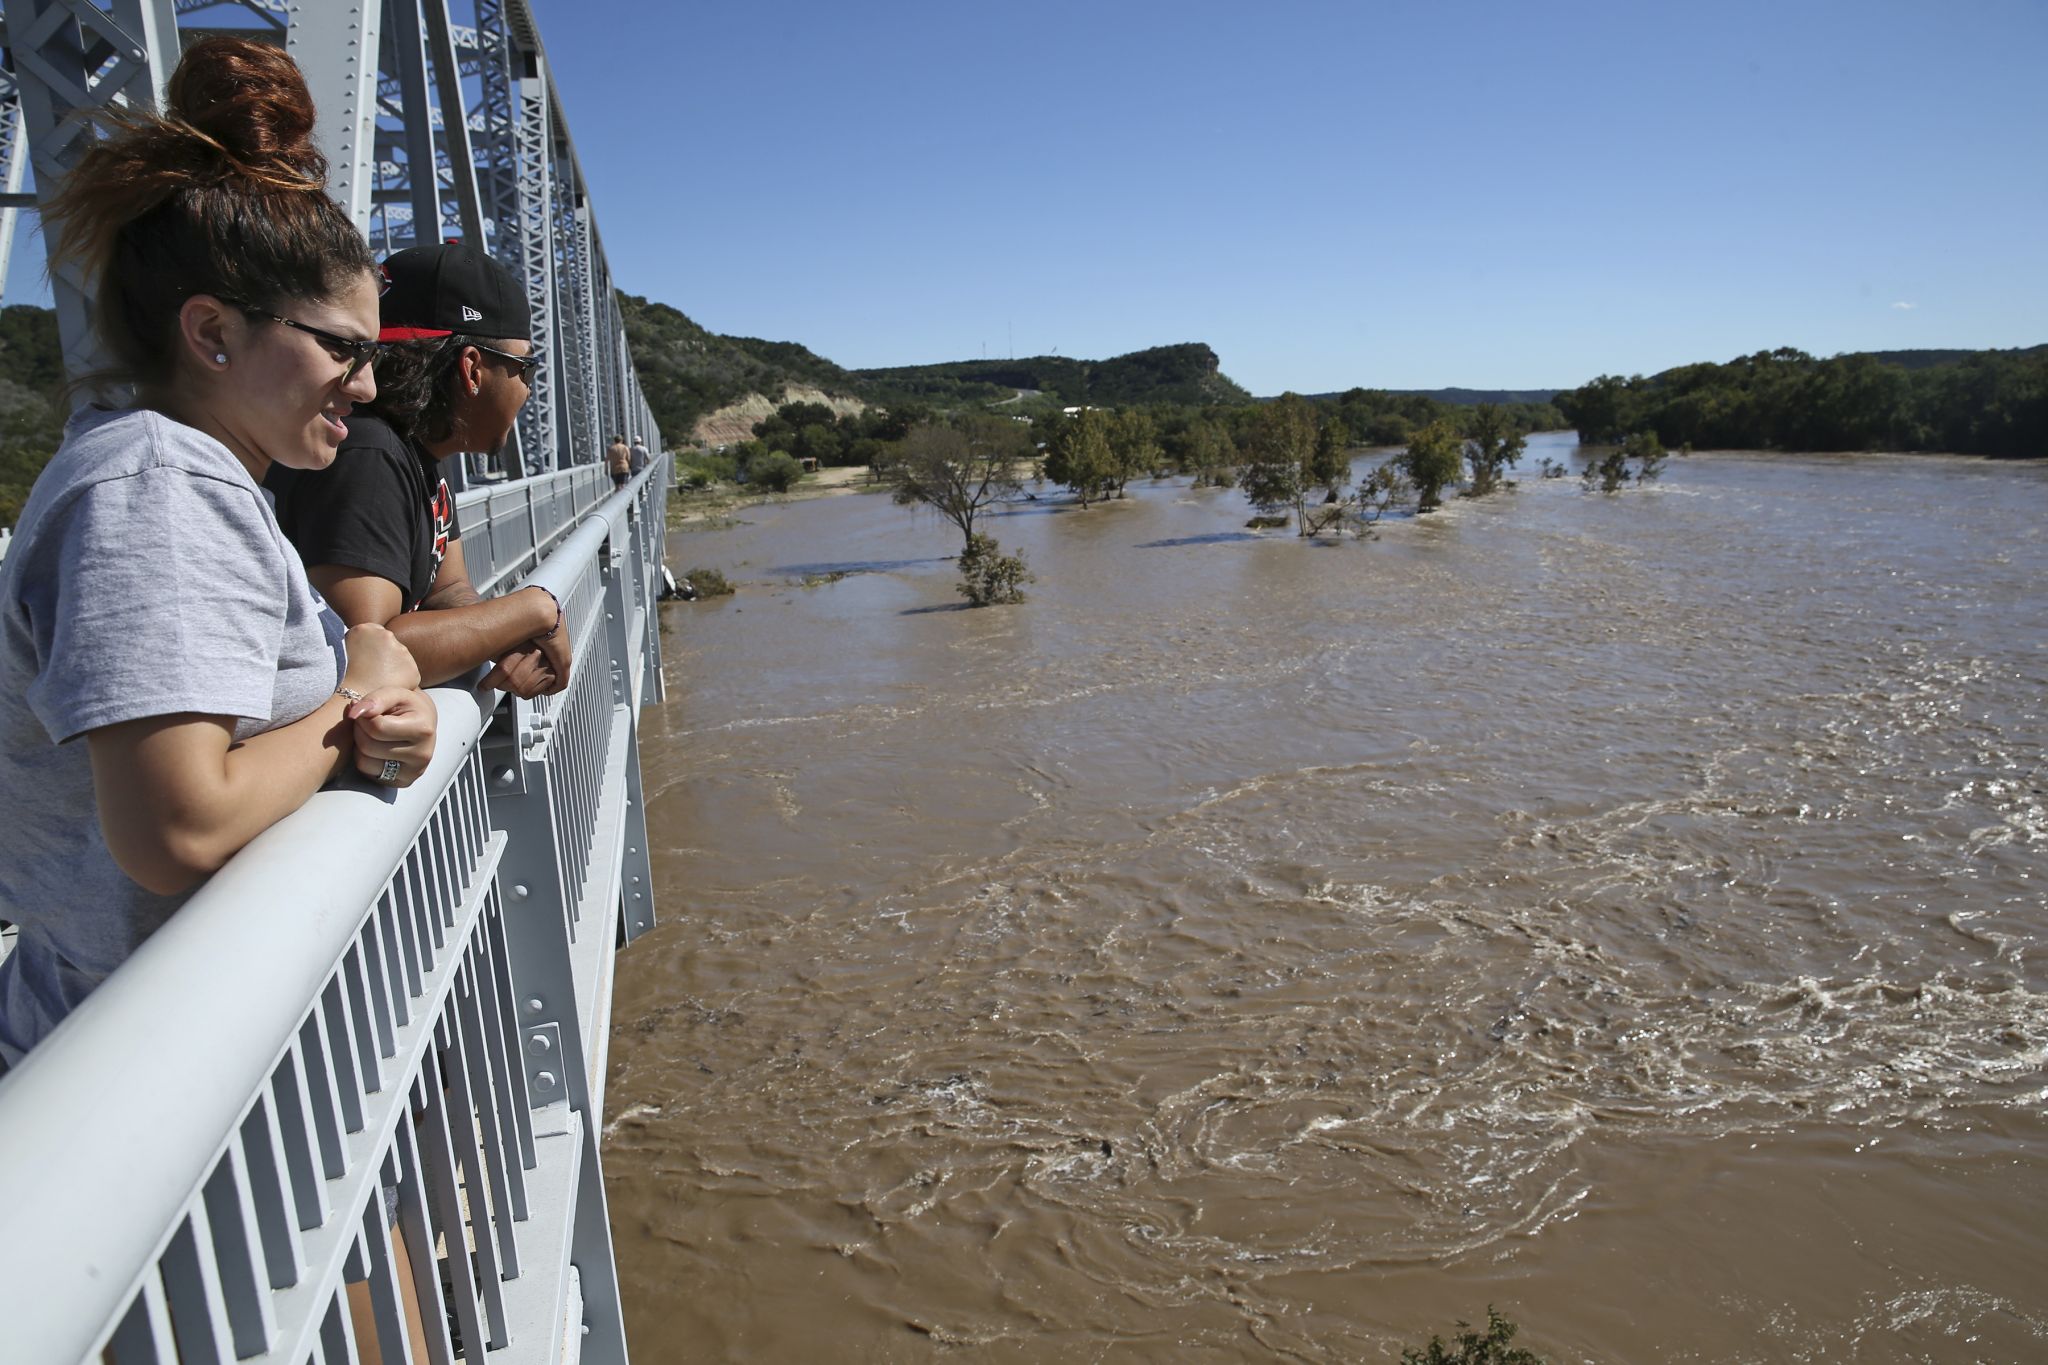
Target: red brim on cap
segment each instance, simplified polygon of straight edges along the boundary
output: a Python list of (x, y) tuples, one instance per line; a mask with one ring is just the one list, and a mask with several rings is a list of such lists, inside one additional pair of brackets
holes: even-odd
[(438, 338), (453, 335), (452, 329), (441, 329), (410, 327), (385, 327), (380, 330), (378, 340), (385, 342)]

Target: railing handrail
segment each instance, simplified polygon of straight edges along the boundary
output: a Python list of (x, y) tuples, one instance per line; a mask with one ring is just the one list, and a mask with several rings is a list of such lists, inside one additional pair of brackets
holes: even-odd
[[(358, 784), (323, 790), (236, 855), (3, 1079), (0, 1091), (0, 1283), (12, 1286), (4, 1323), (9, 1353), (34, 1362), (83, 1359), (128, 1301), (256, 1092), (406, 850), (478, 741), (484, 719), (476, 697), (464, 690), (432, 689), (440, 720), (435, 756), (423, 778), (399, 791)], [(231, 990), (217, 988), (223, 964), (239, 964)], [(279, 905), (280, 886), (294, 891), (290, 905)]]
[[(0, 1082), (0, 1282), (14, 1289), (0, 1323), (8, 1358), (57, 1361), (90, 1359), (156, 1267), (233, 1135), (357, 936), (478, 749), (498, 707), (499, 695), (449, 687), (430, 690), (440, 718), (435, 758), (419, 782), (398, 791), (357, 782), (321, 791), (238, 853)], [(592, 506), (523, 582), (549, 587), (567, 602), (577, 581), (593, 581), (607, 563), (632, 563), (636, 528), (654, 540), (642, 549), (658, 572), (661, 526), (633, 527), (635, 505), (665, 483), (666, 457), (658, 457), (628, 484)], [(585, 596), (583, 610), (600, 612), (592, 648), (577, 657), (577, 669), (655, 667), (646, 642), (611, 637), (603, 626), (613, 601)], [(648, 583), (617, 582), (618, 602), (638, 602)]]

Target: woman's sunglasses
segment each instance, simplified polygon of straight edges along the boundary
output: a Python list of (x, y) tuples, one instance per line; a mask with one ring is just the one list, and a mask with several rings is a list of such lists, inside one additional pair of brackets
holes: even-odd
[(473, 340), (465, 343), (481, 351), (507, 361), (516, 367), (515, 374), (523, 381), (530, 382), (531, 377), (542, 361), (542, 356), (537, 350), (523, 357)]
[(262, 318), (309, 334), (319, 341), (339, 360), (346, 360), (347, 366), (340, 382), (347, 383), (364, 369), (373, 365), (386, 349), (385, 343), (372, 340), (361, 340), (343, 337), (315, 326), (237, 301), (223, 299), (228, 303), (251, 316)]

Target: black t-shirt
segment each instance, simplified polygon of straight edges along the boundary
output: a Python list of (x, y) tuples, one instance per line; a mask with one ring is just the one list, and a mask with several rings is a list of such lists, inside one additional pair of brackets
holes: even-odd
[(273, 465), (263, 485), (275, 495), (278, 522), (308, 568), (336, 564), (381, 577), (399, 586), (408, 612), (430, 593), (446, 548), (460, 536), (452, 494), (434, 458), (414, 449), (380, 419), (358, 411), (346, 418), (349, 430), (333, 463), (325, 470), (307, 471)]

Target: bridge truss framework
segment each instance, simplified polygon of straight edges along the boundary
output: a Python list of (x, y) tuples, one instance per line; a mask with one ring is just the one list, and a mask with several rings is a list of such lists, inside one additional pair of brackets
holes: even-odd
[[(656, 451), (662, 440), (635, 374), (593, 204), (544, 45), (526, 0), (4, 0), (6, 67), (0, 74), (0, 290), (9, 276), (18, 215), (54, 186), (97, 134), (80, 113), (109, 108), (157, 108), (183, 42), (224, 31), (281, 43), (304, 70), (319, 113), (318, 142), (330, 160), (330, 187), (381, 256), (418, 243), (457, 238), (480, 244), (524, 279), (533, 316), (533, 342), (545, 355), (501, 467), (512, 478), (598, 461), (612, 434), (639, 435)], [(75, 376), (95, 369), (99, 354), (87, 323), (90, 301), (75, 269), (53, 267), (51, 283), (68, 368)]]

